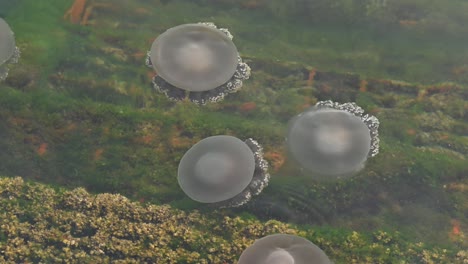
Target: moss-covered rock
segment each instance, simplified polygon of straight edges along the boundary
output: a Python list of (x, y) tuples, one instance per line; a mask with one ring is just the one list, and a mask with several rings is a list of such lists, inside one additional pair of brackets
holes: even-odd
[(300, 235), (309, 239), (319, 246), (337, 263), (424, 263), (465, 263), (468, 259), (465, 251), (429, 246), (419, 243), (408, 243), (401, 234), (379, 230), (372, 233), (362, 233), (354, 231), (329, 227), (297, 226), (272, 220), (268, 221), (260, 221), (253, 218), (230, 217), (218, 212), (203, 214), (197, 211), (184, 212), (165, 205), (142, 204), (133, 202), (121, 195), (107, 193), (96, 195), (89, 194), (85, 189), (79, 188), (69, 191), (62, 189), (54, 190), (42, 184), (24, 182), (22, 178), (9, 178), (1, 177), (0, 182), (0, 206), (2, 210), (0, 217), (0, 259), (2, 263), (111, 263), (235, 263), (242, 251), (257, 239), (270, 234), (281, 233)]

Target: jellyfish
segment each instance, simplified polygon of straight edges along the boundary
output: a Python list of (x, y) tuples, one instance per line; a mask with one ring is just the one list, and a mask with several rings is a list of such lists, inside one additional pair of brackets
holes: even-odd
[(178, 183), (187, 196), (196, 201), (203, 203), (208, 203), (214, 206), (223, 208), (228, 207), (238, 207), (248, 202), (252, 196), (258, 195), (268, 184), (270, 176), (267, 171), (268, 167), (268, 163), (264, 160), (262, 148), (257, 141), (250, 138), (244, 141), (232, 136), (221, 135), (206, 138), (193, 145), (184, 155), (180, 161), (178, 168)]
[(0, 17), (0, 81), (4, 80), (8, 75), (9, 67), (8, 69), (8, 64), (13, 63), (17, 63), (20, 53), (18, 49), (15, 44), (14, 34), (8, 24)]
[(299, 236), (284, 234), (275, 234), (273, 235), (269, 235), (260, 239), (243, 251), (238, 261), (238, 264), (316, 264), (330, 264), (332, 263), (324, 252), (317, 246), (308, 240)]
[(377, 118), (369, 114), (365, 114), (362, 108), (353, 103), (347, 103), (341, 104), (330, 101), (321, 101), (311, 108), (293, 118), (290, 122), (286, 140), (289, 151), (292, 156), (302, 167), (328, 179), (331, 178), (338, 178), (351, 175), (363, 168), (367, 158), (377, 156), (379, 149), (379, 143), (378, 132), (379, 122)]
[(152, 81), (155, 90), (165, 94), (170, 100), (179, 101), (188, 97), (190, 101), (202, 105), (208, 102), (217, 102), (222, 100), (226, 95), (237, 91), (242, 87), (243, 81), (250, 77), (250, 67), (244, 63), (239, 55), (236, 47), (232, 41), (233, 35), (226, 29), (217, 27), (212, 23), (199, 23), (197, 24), (184, 24), (169, 29), (154, 40), (146, 59), (146, 66), (154, 68), (157, 74)]

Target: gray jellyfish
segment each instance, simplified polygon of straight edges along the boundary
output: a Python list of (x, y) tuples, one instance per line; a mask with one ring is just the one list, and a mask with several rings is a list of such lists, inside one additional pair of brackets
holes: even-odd
[(202, 104), (221, 101), (229, 93), (235, 92), (241, 88), (243, 80), (249, 79), (250, 73), (250, 67), (241, 60), (236, 47), (232, 41), (233, 37), (227, 29), (218, 28), (212, 23), (200, 23), (196, 24), (184, 24), (169, 29), (154, 40), (146, 59), (146, 66), (154, 68), (157, 74), (153, 79), (153, 85), (156, 90), (163, 93), (170, 99), (176, 101), (182, 100), (188, 97), (193, 103)]
[(302, 167), (315, 173), (320, 176), (324, 176), (328, 178), (336, 178), (351, 175), (363, 168), (368, 157), (372, 157), (378, 154), (379, 146), (378, 130), (379, 124), (378, 118), (364, 113), (363, 109), (358, 106), (354, 103), (349, 103), (341, 104), (330, 101), (323, 101), (316, 104), (316, 105), (295, 117), (290, 122), (286, 140), (289, 151), (292, 156)]
[(238, 260), (238, 264), (332, 264), (332, 263), (324, 252), (317, 246), (308, 240), (298, 236), (283, 234), (274, 234), (262, 238), (256, 241), (243, 252)]
[(8, 64), (13, 63), (17, 63), (20, 53), (18, 49), (15, 44), (14, 34), (8, 24), (0, 17), (0, 81), (4, 80), (8, 75)]
[(179, 163), (178, 170), (178, 182), (182, 190), (193, 200), (204, 203), (209, 203), (214, 206), (223, 208), (226, 207), (238, 207), (248, 202), (252, 196), (257, 195), (268, 185), (270, 176), (267, 172), (268, 164), (263, 158), (263, 152), (261, 146), (254, 140), (249, 138), (245, 142), (235, 137), (223, 135), (219, 135), (206, 138), (193, 145), (184, 155)]

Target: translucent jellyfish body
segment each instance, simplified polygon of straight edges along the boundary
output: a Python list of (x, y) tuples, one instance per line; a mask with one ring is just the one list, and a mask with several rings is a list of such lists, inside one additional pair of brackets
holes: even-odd
[(237, 264), (319, 264), (330, 264), (332, 263), (323, 251), (317, 246), (308, 240), (294, 235), (280, 234), (274, 234), (262, 238), (258, 240), (244, 251), (241, 255)]
[(254, 139), (248, 139), (244, 142), (235, 137), (223, 135), (219, 135), (206, 138), (197, 143), (185, 153), (180, 161), (178, 169), (178, 182), (182, 190), (193, 200), (204, 203), (210, 203), (218, 207), (236, 207), (244, 204), (250, 200), (253, 195), (258, 195), (268, 184), (270, 176), (267, 172), (268, 166), (267, 162), (263, 158), (262, 148)]
[(15, 45), (14, 34), (8, 24), (4, 20), (0, 18), (0, 81), (4, 80), (8, 75), (8, 64), (17, 62), (20, 54), (19, 49)]
[(249, 79), (250, 73), (250, 67), (242, 61), (232, 40), (232, 36), (227, 29), (218, 29), (213, 23), (197, 23), (180, 25), (169, 29), (155, 39), (149, 52), (146, 61), (147, 66), (154, 68), (157, 74), (153, 79), (153, 84), (156, 90), (163, 93), (172, 100), (179, 101), (188, 97), (193, 103), (204, 104), (208, 102), (217, 102), (223, 99), (226, 94), (235, 92), (241, 88), (243, 80)]
[(349, 103), (341, 104), (330, 101), (323, 101), (318, 103), (313, 107), (300, 114), (291, 120), (286, 140), (289, 151), (293, 157), (302, 167), (315, 173), (320, 176), (324, 176), (328, 178), (333, 178), (351, 175), (363, 168), (368, 157), (372, 157), (378, 154), (379, 146), (378, 132), (379, 122), (375, 117), (364, 113), (363, 109), (358, 106), (354, 103)]

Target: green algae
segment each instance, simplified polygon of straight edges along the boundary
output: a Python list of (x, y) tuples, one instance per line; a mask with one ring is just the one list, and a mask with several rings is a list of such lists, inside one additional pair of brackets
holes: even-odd
[(67, 47), (69, 43), (70, 36), (64, 28), (60, 24), (64, 10), (69, 4), (65, 1), (50, 1), (46, 2), (28, 1), (20, 1), (17, 5), (8, 12), (6, 18), (15, 33), (17, 44), (23, 54), (22, 63), (31, 63), (36, 65), (40, 65), (45, 74), (48, 74), (55, 66), (58, 61), (63, 59), (69, 51)]
[[(341, 101), (354, 101), (381, 120), (381, 154), (369, 161), (365, 170), (348, 181), (324, 184), (311, 181), (290, 162), (274, 172), (270, 187), (248, 207), (239, 211), (263, 219), (278, 218), (290, 222), (313, 224), (315, 230), (326, 223), (324, 235), (308, 236), (312, 240), (328, 239), (321, 243), (337, 261), (351, 259), (365, 263), (382, 263), (403, 259), (405, 254), (387, 253), (386, 242), (373, 248), (373, 241), (380, 242), (378, 236), (369, 235), (354, 241), (352, 230), (364, 232), (386, 228), (391, 231), (400, 230), (404, 237), (396, 237), (414, 254), (404, 259), (408, 264), (422, 260), (425, 250), (440, 256), (439, 263), (455, 260), (454, 253), (445, 261), (441, 250), (418, 245), (417, 241), (439, 241), (450, 248), (466, 246), (466, 242), (452, 241), (446, 236), (450, 231), (450, 217), (467, 220), (462, 211), (467, 202), (466, 191), (442, 187), (460, 185), (466, 169), (466, 87), (464, 78), (454, 78), (444, 64), (457, 65), (456, 54), (460, 53), (459, 42), (449, 35), (439, 39), (425, 35), (412, 36), (415, 30), (404, 32), (395, 31), (376, 40), (365, 30), (351, 28), (347, 31), (328, 25), (307, 26), (290, 21), (277, 25), (263, 10), (245, 10), (226, 5), (224, 10), (182, 1), (148, 7), (158, 22), (148, 25), (151, 16), (136, 19), (133, 10), (116, 23), (116, 18), (124, 9), (97, 10), (91, 18), (91, 26), (72, 25), (61, 17), (71, 3), (57, 3), (53, 6), (25, 0), (6, 16), (16, 34), (23, 56), (16, 68), (27, 67), (24, 71), (11, 70), (11, 76), (0, 87), (0, 120), (1, 175), (16, 175), (57, 186), (77, 187), (82, 186), (95, 193), (116, 191), (136, 200), (160, 204), (168, 203), (188, 211), (199, 206), (189, 201), (177, 187), (175, 176), (178, 160), (192, 144), (205, 137), (217, 134), (230, 134), (243, 138), (252, 137), (270, 149), (281, 149), (287, 119), (317, 101), (332, 98)], [(175, 24), (208, 20), (228, 28), (234, 35), (234, 41), (253, 69), (252, 77), (239, 93), (228, 96), (222, 103), (201, 108), (185, 102), (175, 104), (152, 90), (141, 52), (145, 53), (150, 39)], [(414, 211), (430, 219), (435, 219), (438, 229), (429, 230), (418, 224), (421, 219)], [(435, 53), (445, 42), (455, 43), (441, 57)], [(242, 103), (255, 103), (254, 111), (242, 111)], [(433, 73), (432, 65), (440, 65), (441, 70)], [(430, 197), (438, 197), (438, 202), (432, 206)], [(405, 82), (388, 80), (381, 77), (409, 81)], [(171, 246), (179, 245), (183, 240), (178, 239)], [(203, 258), (208, 258), (210, 254), (201, 251)], [(352, 241), (357, 247), (342, 243)], [(391, 252), (397, 251), (402, 245), (398, 244)], [(311, 70), (316, 75), (309, 81)], [(452, 79), (460, 84), (444, 82)], [(32, 214), (22, 220), (34, 219)], [(395, 39), (406, 39), (395, 44)], [(347, 226), (348, 231), (337, 228)]]
[(233, 217), (214, 212), (204, 214), (194, 211), (188, 213), (163, 205), (142, 205), (131, 201), (121, 195), (109, 194), (92, 195), (80, 187), (72, 190), (58, 189), (54, 190), (44, 185), (25, 181), (20, 178), (0, 178), (0, 205), (16, 214), (0, 214), (0, 222), (2, 229), (0, 236), (0, 247), (3, 253), (0, 257), (4, 263), (13, 263), (21, 261), (54, 261), (66, 258), (68, 263), (92, 263), (98, 261), (110, 262), (121, 261), (133, 264), (135, 258), (151, 262), (178, 263), (233, 263), (244, 249), (255, 240), (269, 234), (280, 233), (294, 234), (305, 237), (320, 247), (337, 263), (357, 262), (362, 263), (388, 263), (396, 260), (400, 263), (463, 263), (466, 259), (466, 252), (450, 247), (443, 247), (422, 243), (411, 243), (403, 233), (385, 230), (378, 230), (371, 232), (358, 232), (345, 228), (332, 228), (328, 226), (297, 226), (273, 220), (260, 221), (250, 216), (242, 217)]

